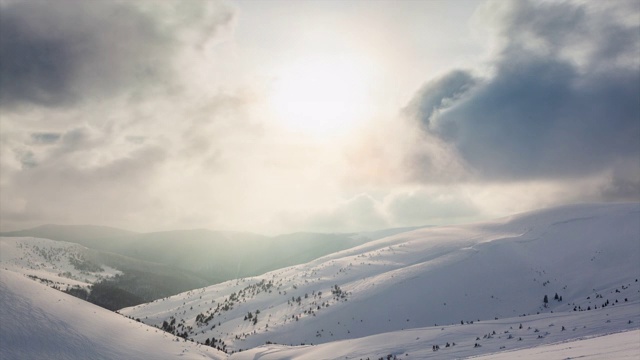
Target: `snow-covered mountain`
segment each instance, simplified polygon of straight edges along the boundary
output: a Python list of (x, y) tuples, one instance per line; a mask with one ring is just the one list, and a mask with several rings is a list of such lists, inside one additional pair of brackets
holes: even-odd
[[(487, 222), (456, 226), (424, 228), (389, 236), (303, 264), (187, 292), (119, 311), (127, 317), (99, 308), (30, 280), (28, 275), (42, 279), (88, 282), (74, 277), (87, 276), (73, 264), (83, 260), (81, 246), (39, 239), (0, 239), (0, 359), (231, 359), (441, 359), (479, 357), (490, 359), (584, 357), (633, 359), (640, 357), (640, 204), (570, 205)], [(114, 272), (103, 268), (103, 277)], [(69, 271), (72, 277), (59, 275)]]
[(97, 264), (88, 259), (88, 249), (80, 245), (72, 243), (31, 237), (0, 237), (0, 267), (23, 274), (64, 291), (74, 287), (86, 289), (89, 285), (106, 278), (110, 278), (122, 272), (108, 266)]
[[(393, 344), (418, 343), (418, 348), (445, 358), (444, 351), (432, 351), (431, 344), (439, 344), (442, 349), (447, 341), (461, 344), (458, 349), (477, 349), (459, 355), (466, 356), (605, 333), (638, 328), (640, 307), (640, 204), (596, 204), (568, 206), (523, 214), (488, 222), (467, 225), (425, 228), (388, 237), (326, 256), (308, 263), (270, 272), (260, 276), (231, 281), (125, 309), (121, 313), (182, 336), (232, 352), (247, 350), (258, 358), (319, 358), (311, 355), (316, 350), (336, 346), (343, 350), (329, 352), (349, 357), (384, 356), (378, 352), (351, 354), (348, 349), (360, 340), (386, 348)], [(265, 356), (281, 348), (269, 343), (292, 345), (325, 344), (294, 351), (296, 355)], [(518, 341), (504, 342), (517, 321)], [(502, 332), (503, 342), (496, 341), (492, 331)], [(609, 325), (595, 326), (590, 321), (603, 322)], [(563, 321), (553, 320), (555, 316), (566, 316)], [(486, 350), (478, 352), (476, 343)], [(555, 329), (547, 330), (555, 322)], [(521, 322), (526, 330), (518, 328)], [(561, 335), (551, 336), (557, 330)]]
[(112, 310), (147, 302), (165, 296), (208, 285), (209, 283), (193, 274), (163, 265), (130, 258), (120, 255), (87, 248), (76, 243), (29, 237), (0, 237), (0, 267), (24, 274), (47, 285), (73, 294), (83, 299)]
[(330, 234), (301, 232), (274, 236), (265, 236), (246, 232), (214, 231), (203, 229), (178, 230), (144, 233), (137, 233), (109, 227), (88, 225), (45, 225), (18, 231), (0, 233), (2, 237), (34, 237), (76, 243), (102, 253), (117, 254), (142, 261), (170, 267), (191, 273), (207, 281), (202, 286), (213, 284), (240, 277), (259, 275), (272, 270), (307, 262), (320, 257), (390, 235), (410, 230), (413, 228), (399, 228), (349, 234), (334, 233)]

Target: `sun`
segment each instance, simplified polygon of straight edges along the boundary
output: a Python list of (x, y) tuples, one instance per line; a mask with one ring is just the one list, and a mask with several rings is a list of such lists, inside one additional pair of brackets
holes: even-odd
[(316, 136), (329, 136), (347, 132), (359, 124), (365, 116), (368, 108), (367, 103), (370, 84), (369, 70), (366, 62), (354, 57), (335, 56), (335, 57), (322, 56), (301, 59), (283, 68), (274, 81), (272, 89), (270, 103), (280, 123), (289, 130)]

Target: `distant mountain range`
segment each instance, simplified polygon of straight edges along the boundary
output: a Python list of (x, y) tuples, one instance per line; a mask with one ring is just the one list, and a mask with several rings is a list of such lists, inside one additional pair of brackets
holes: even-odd
[(416, 228), (406, 228), (388, 229), (374, 232), (343, 234), (295, 233), (272, 237), (242, 232), (226, 232), (201, 229), (140, 233), (110, 227), (89, 225), (44, 225), (29, 229), (0, 233), (2, 237), (34, 237), (76, 243), (88, 248), (122, 255), (127, 257), (164, 265), (192, 272), (213, 283), (235, 278), (261, 274), (267, 271), (306, 262), (327, 254), (346, 249), (392, 234), (409, 231)]
[(100, 296), (85, 297), (90, 301), (110, 309), (116, 309), (127, 305), (149, 301), (184, 291), (243, 277), (258, 275), (268, 271), (306, 262), (328, 254), (362, 244), (392, 234), (411, 230), (415, 228), (388, 229), (375, 232), (342, 234), (298, 233), (269, 237), (250, 233), (213, 231), (201, 229), (140, 233), (110, 227), (87, 225), (43, 225), (31, 229), (0, 233), (4, 238), (36, 238), (53, 240), (58, 242), (79, 244), (87, 248), (81, 251), (85, 258), (98, 266), (109, 266), (122, 272), (116, 277), (101, 280), (98, 289), (104, 288)]

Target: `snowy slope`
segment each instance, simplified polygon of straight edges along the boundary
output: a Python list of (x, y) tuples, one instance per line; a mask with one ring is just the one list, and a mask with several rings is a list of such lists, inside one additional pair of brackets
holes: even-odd
[[(636, 279), (640, 278), (640, 204), (598, 204), (568, 206), (523, 214), (489, 222), (458, 226), (425, 228), (388, 237), (318, 259), (309, 263), (267, 273), (261, 276), (235, 280), (120, 311), (159, 328), (166, 321), (170, 331), (203, 343), (213, 338), (229, 352), (254, 348), (269, 342), (281, 344), (319, 344), (417, 328), (446, 326), (474, 321), (512, 318), (522, 315), (592, 309), (581, 313), (589, 317), (604, 305), (606, 310), (623, 305), (639, 314), (640, 288)], [(553, 300), (556, 293), (562, 297), (562, 301)], [(543, 301), (545, 295), (550, 299), (546, 307)]]
[(213, 349), (190, 342), (180, 341), (171, 335), (73, 297), (33, 281), (23, 275), (0, 268), (0, 358), (4, 360), (71, 359), (126, 359), (131, 360), (162, 359), (223, 359), (227, 356)]
[[(439, 359), (466, 358), (479, 356), (502, 359), (531, 358), (536, 354), (541, 354), (562, 342), (564, 352), (555, 354), (551, 357), (547, 356), (544, 360), (569, 358), (584, 354), (590, 346), (577, 353), (567, 351), (578, 347), (565, 343), (579, 339), (590, 339), (596, 336), (624, 331), (628, 331), (628, 335), (622, 338), (637, 340), (618, 349), (616, 343), (591, 354), (599, 354), (601, 358), (615, 358), (616, 351), (620, 350), (636, 359), (640, 357), (640, 321), (639, 302), (588, 312), (552, 313), (478, 322), (472, 324), (410, 329), (370, 336), (356, 339), (342, 340), (312, 346), (308, 345), (302, 346), (265, 345), (231, 355), (231, 360), (248, 360), (252, 359), (269, 360), (291, 359), (302, 360), (333, 359), (377, 359), (391, 355), (401, 359)], [(519, 354), (524, 349), (530, 349), (527, 356), (519, 357), (511, 354)], [(433, 345), (439, 345), (439, 350), (433, 351)], [(607, 352), (610, 356), (603, 356), (603, 351)]]
[[(639, 331), (640, 315), (637, 302), (593, 311), (533, 315), (528, 317), (495, 320), (471, 324), (412, 329), (376, 335), (359, 339), (336, 341), (316, 346), (297, 346), (267, 345), (229, 356), (208, 347), (184, 341), (159, 330), (120, 316), (39, 284), (11, 271), (0, 270), (0, 341), (0, 358), (8, 360), (19, 359), (224, 359), (238, 360), (247, 359), (357, 359), (385, 357), (390, 354), (405, 359), (446, 359), (492, 354), (486, 359), (540, 358), (549, 359), (563, 359), (591, 354), (593, 358), (638, 358), (640, 351)], [(637, 330), (600, 338), (591, 338), (596, 335), (635, 329)], [(431, 349), (435, 343), (442, 347), (436, 353)], [(589, 338), (589, 340), (569, 342), (564, 340)], [(497, 331), (492, 337), (486, 338), (481, 334), (490, 334)], [(475, 342), (483, 344), (478, 348), (472, 347)], [(445, 342), (457, 343), (445, 348)], [(483, 339), (474, 340), (476, 334)]]
[(561, 359), (571, 359), (578, 358), (587, 360), (590, 359), (598, 359), (637, 360), (640, 356), (640, 330), (636, 330), (627, 332), (576, 340), (557, 344), (537, 347), (511, 352), (507, 352), (478, 357), (479, 360), (502, 360), (521, 359), (538, 360)]
[(77, 244), (46, 239), (27, 237), (0, 237), (0, 267), (27, 275), (49, 285), (65, 290), (69, 287), (75, 286), (84, 288), (102, 279), (114, 276), (121, 272), (107, 266), (94, 264), (86, 259), (86, 248)]
[[(248, 359), (257, 360), (273, 360), (294, 359), (298, 360), (339, 359), (377, 359), (381, 357), (386, 359), (389, 354), (399, 359), (451, 359), (470, 358), (482, 360), (510, 360), (514, 359), (545, 360), (555, 359), (559, 360), (579, 358), (584, 359), (602, 359), (635, 360), (640, 357), (640, 330), (632, 330), (624, 332), (577, 339), (542, 345), (510, 351), (506, 350), (496, 353), (479, 355), (487, 352), (482, 347), (478, 348), (460, 347), (441, 348), (435, 352), (428, 346), (415, 345), (420, 341), (419, 336), (414, 339), (413, 344), (383, 342), (387, 347), (383, 349), (377, 341), (380, 337), (370, 337), (363, 341), (356, 342), (347, 340), (315, 346), (288, 347), (284, 346), (267, 346), (232, 355), (229, 359), (236, 360)], [(413, 336), (422, 334), (416, 331), (409, 334)], [(397, 340), (396, 336), (391, 335), (391, 340)]]

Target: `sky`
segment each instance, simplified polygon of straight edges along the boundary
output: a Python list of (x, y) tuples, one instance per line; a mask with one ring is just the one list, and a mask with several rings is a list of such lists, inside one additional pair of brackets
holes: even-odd
[(640, 201), (640, 1), (605, 1), (383, 1), (232, 1), (0, 0), (0, 230), (9, 231), (45, 224), (95, 224), (140, 231), (201, 228), (275, 234), (303, 231), (347, 232), (409, 226), (463, 223), (568, 203)]

